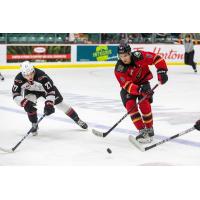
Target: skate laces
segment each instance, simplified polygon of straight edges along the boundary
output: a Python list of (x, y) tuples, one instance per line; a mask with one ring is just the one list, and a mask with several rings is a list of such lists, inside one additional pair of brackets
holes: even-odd
[(140, 136), (144, 137), (148, 134), (146, 129), (145, 128), (140, 130), (139, 131), (139, 136)]
[(154, 130), (151, 126), (151, 128), (146, 128), (146, 132), (150, 138), (151, 137), (154, 136)]

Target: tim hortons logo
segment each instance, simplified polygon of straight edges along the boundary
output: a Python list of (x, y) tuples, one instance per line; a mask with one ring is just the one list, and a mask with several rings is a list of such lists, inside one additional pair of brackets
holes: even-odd
[(170, 59), (175, 60), (173, 59), (183, 60), (184, 56), (183, 53), (179, 53), (176, 51), (172, 49), (167, 52), (161, 52), (161, 48), (159, 48), (155, 47), (153, 51), (153, 53), (159, 54), (159, 55), (165, 59)]
[[(182, 60), (184, 59), (184, 55), (183, 53), (179, 53), (175, 50), (171, 49), (164, 52), (163, 52), (161, 47), (154, 47), (153, 51), (151, 52), (158, 54), (165, 59), (178, 60)], [(141, 47), (137, 48), (134, 48), (134, 50), (139, 51), (137, 50), (142, 50), (146, 51), (145, 48)], [(147, 51), (149, 51), (148, 49)]]

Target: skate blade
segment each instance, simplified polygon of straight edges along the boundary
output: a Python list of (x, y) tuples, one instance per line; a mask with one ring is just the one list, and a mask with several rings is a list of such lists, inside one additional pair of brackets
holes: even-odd
[(130, 135), (129, 134), (129, 138), (128, 138), (131, 144), (132, 144), (141, 151), (144, 152), (145, 150), (145, 148), (136, 140), (134, 136)]
[(12, 153), (15, 152), (11, 149), (5, 149), (0, 147), (0, 150), (7, 153)]
[(142, 144), (150, 144), (153, 140), (152, 136), (151, 138), (143, 138), (145, 139), (141, 138), (137, 140), (135, 140)]
[(92, 133), (97, 136), (99, 137), (103, 137), (103, 133), (94, 129), (92, 129)]

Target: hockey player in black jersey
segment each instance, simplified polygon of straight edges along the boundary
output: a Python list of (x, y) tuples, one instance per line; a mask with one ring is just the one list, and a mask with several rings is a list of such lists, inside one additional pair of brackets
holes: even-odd
[(88, 128), (87, 124), (81, 120), (75, 110), (64, 102), (62, 96), (58, 90), (49, 76), (43, 71), (34, 67), (29, 61), (26, 61), (21, 64), (21, 72), (15, 77), (14, 84), (12, 88), (12, 92), (14, 101), (20, 106), (24, 108), (27, 113), (29, 120), (32, 124), (33, 129), (32, 133), (34, 136), (38, 134), (37, 132), (38, 128), (36, 125), (38, 120), (37, 116), (37, 112), (36, 103), (38, 98), (41, 97), (45, 98), (44, 112), (47, 116), (53, 114), (55, 110), (54, 106), (62, 111), (79, 125), (81, 128), (86, 129)]

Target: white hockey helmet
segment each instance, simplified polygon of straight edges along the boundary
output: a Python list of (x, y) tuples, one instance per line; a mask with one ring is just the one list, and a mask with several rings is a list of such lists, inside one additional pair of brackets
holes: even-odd
[(21, 63), (21, 72), (24, 77), (30, 74), (35, 71), (35, 70), (32, 64), (28, 61), (25, 61)]

